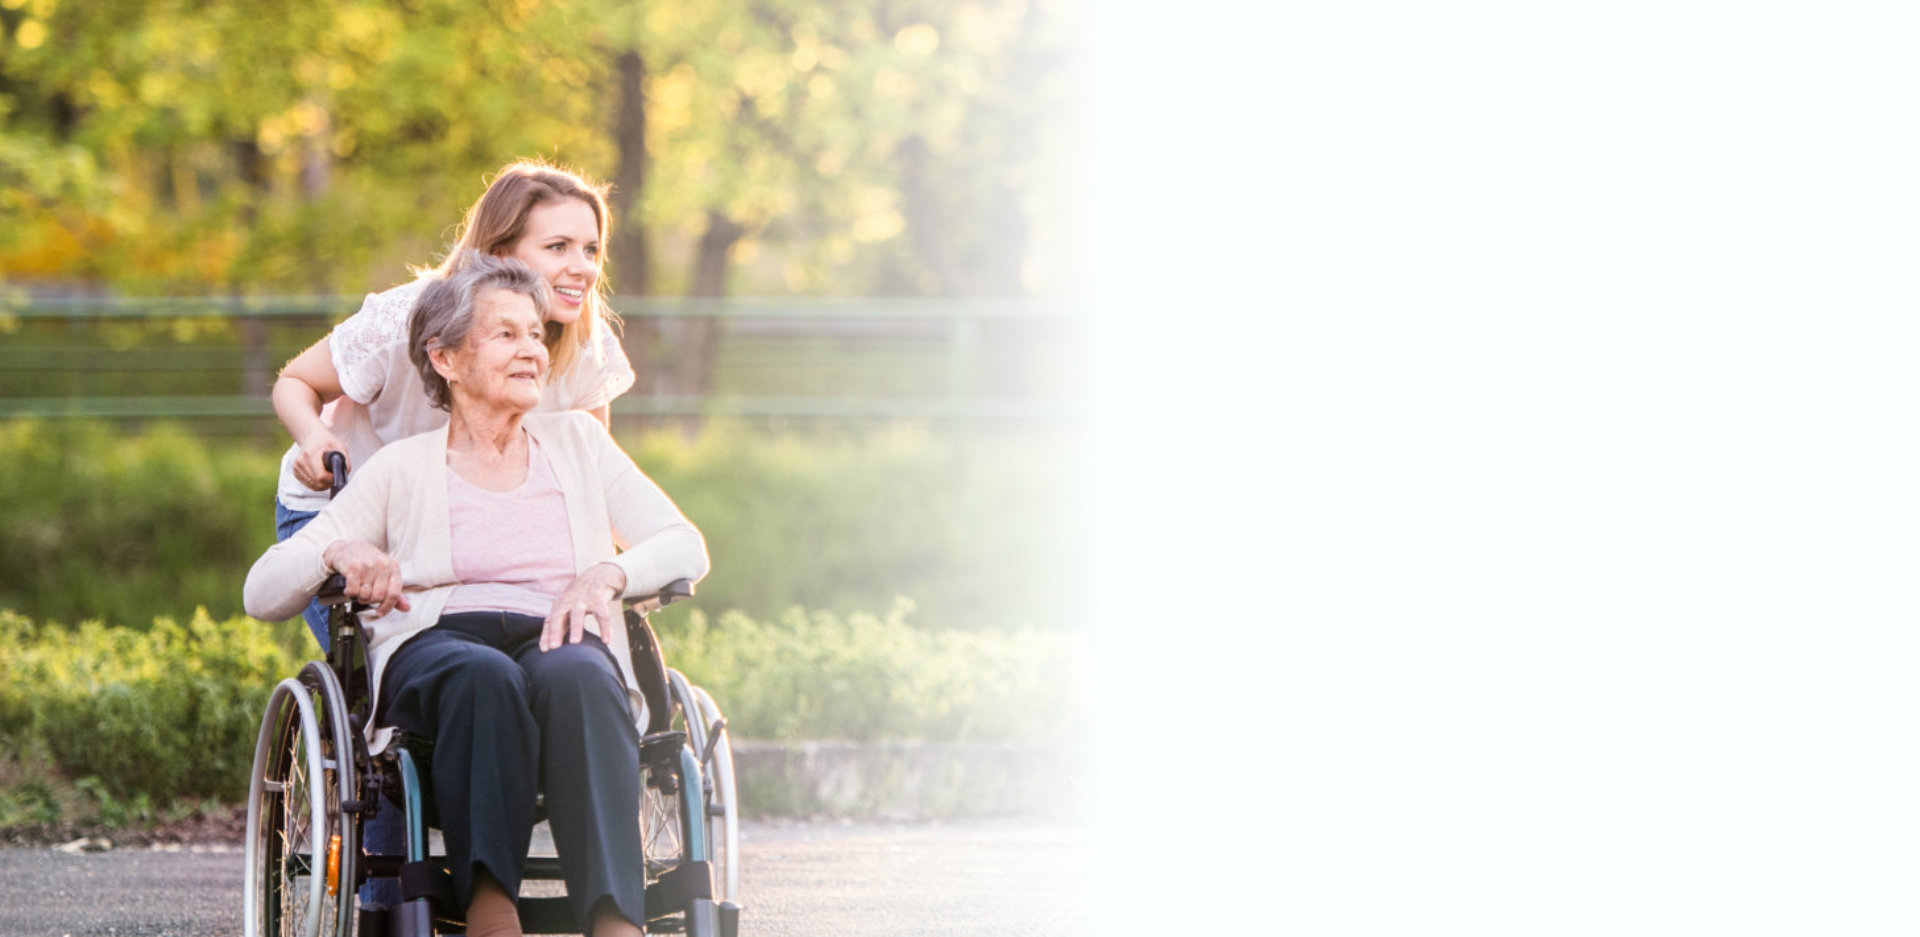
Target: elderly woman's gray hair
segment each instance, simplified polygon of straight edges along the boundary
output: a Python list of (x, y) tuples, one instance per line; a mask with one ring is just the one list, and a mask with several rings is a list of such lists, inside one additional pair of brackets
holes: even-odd
[(547, 282), (521, 260), (494, 256), (470, 250), (460, 250), (446, 273), (430, 281), (414, 303), (409, 326), (409, 355), (422, 378), (429, 399), (435, 407), (450, 411), (452, 402), (450, 386), (433, 366), (428, 353), (437, 348), (457, 348), (464, 344), (474, 324), (476, 298), (486, 290), (501, 289), (529, 296), (543, 322), (548, 318), (552, 292)]

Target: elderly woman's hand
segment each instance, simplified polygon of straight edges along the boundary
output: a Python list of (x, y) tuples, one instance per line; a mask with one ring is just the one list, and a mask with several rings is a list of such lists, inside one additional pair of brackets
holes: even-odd
[(598, 632), (603, 640), (609, 640), (613, 624), (621, 620), (618, 598), (626, 587), (626, 576), (622, 569), (610, 563), (600, 563), (581, 573), (556, 599), (542, 631), (539, 647), (544, 653), (568, 643), (578, 644), (582, 641), (587, 619), (592, 618), (599, 622)]
[(410, 611), (410, 603), (404, 593), (399, 561), (365, 541), (339, 540), (328, 545), (323, 553), (323, 560), (328, 568), (343, 575), (346, 581), (345, 594), (358, 602), (375, 606), (375, 617), (381, 616), (396, 608), (402, 611)]

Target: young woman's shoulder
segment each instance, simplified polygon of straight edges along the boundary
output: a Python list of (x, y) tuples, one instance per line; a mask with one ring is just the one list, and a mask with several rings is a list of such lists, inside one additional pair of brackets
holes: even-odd
[(378, 293), (367, 294), (359, 310), (335, 327), (333, 333), (336, 339), (344, 334), (386, 340), (405, 341), (411, 310), (428, 279), (421, 278)]
[(411, 309), (425, 285), (426, 279), (418, 280), (367, 296), (360, 310), (334, 327), (328, 339), (334, 366), (348, 395), (364, 402), (377, 394), (378, 386), (383, 382), (388, 358), (406, 346)]
[(560, 398), (570, 409), (591, 410), (606, 405), (632, 388), (636, 381), (636, 374), (625, 351), (620, 335), (604, 321), (596, 320), (566, 371), (557, 373), (550, 378), (559, 386)]

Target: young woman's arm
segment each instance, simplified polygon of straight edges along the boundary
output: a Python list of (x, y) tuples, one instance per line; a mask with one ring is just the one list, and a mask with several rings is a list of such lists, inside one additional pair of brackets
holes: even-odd
[(333, 481), (322, 460), (324, 453), (330, 450), (346, 453), (346, 446), (335, 437), (321, 418), (322, 407), (344, 393), (333, 363), (328, 338), (324, 338), (290, 361), (282, 370), (272, 389), (271, 400), (276, 414), (300, 449), (292, 467), (296, 479), (311, 489), (324, 491)]

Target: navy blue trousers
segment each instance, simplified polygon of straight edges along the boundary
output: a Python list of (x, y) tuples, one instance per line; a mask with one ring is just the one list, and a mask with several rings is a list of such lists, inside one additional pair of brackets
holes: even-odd
[(461, 613), (443, 617), (436, 626), (408, 640), (387, 664), (377, 721), (434, 741), (429, 778), (461, 911), (470, 903), (475, 875), (482, 868), (511, 895), (518, 895), (534, 822), (536, 793), (542, 793), (571, 903), (584, 928), (606, 902), (630, 922), (644, 923), (643, 857), (639, 826), (639, 739), (612, 653), (596, 636), (543, 653), (538, 645), (542, 619), (509, 613)]

